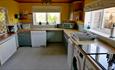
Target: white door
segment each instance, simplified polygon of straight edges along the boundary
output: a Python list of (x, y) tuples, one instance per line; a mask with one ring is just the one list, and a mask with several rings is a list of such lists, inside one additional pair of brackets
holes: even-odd
[(37, 47), (46, 46), (46, 31), (31, 31), (31, 37), (32, 47)]

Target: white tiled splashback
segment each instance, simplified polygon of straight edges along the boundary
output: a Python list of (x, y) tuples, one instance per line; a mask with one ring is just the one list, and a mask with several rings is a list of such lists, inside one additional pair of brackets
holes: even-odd
[(7, 33), (6, 22), (7, 24), (7, 10), (4, 8), (0, 7), (0, 34), (5, 33)]

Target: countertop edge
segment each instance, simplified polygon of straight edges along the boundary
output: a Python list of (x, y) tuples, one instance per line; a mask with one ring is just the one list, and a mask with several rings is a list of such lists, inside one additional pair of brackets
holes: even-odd
[(1, 36), (0, 37), (0, 44), (2, 44), (10, 39), (17, 34), (15, 33), (7, 33)]

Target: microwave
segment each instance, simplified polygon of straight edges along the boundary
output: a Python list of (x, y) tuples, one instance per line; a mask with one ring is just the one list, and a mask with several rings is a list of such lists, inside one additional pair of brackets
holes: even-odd
[(69, 29), (73, 29), (75, 25), (74, 23), (63, 23), (62, 26), (62, 28)]

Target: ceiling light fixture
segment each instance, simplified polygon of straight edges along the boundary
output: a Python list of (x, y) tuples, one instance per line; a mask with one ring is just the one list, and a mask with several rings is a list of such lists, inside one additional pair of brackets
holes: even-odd
[(51, 0), (41, 0), (43, 4), (50, 4), (51, 2)]

